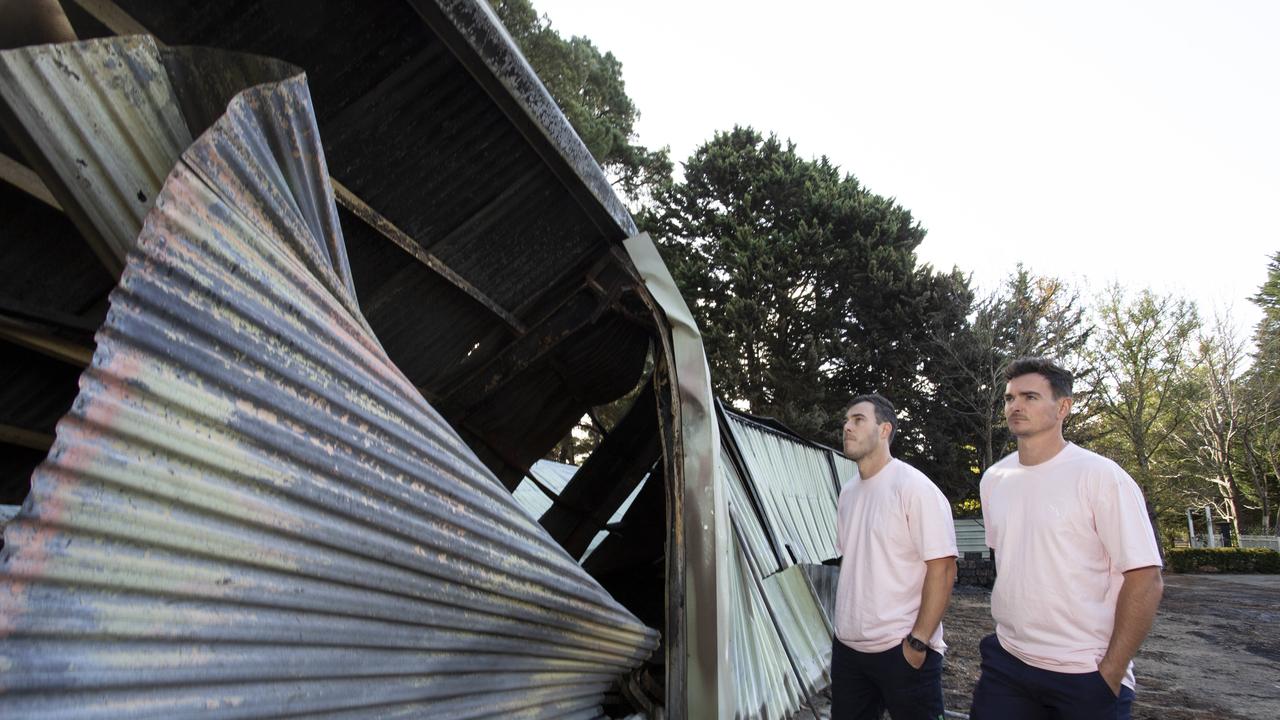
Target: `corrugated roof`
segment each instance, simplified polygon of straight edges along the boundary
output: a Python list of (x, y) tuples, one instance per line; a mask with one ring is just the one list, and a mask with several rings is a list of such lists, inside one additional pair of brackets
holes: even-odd
[(656, 646), (656, 635), (624, 610), (531, 520), (385, 355), (358, 312), (345, 275), (341, 233), (305, 83), (297, 78), (249, 90), (232, 102), (227, 115), (187, 151), (160, 193), (116, 290), (89, 369), (20, 516), (7, 526), (0, 563), (1, 711), (8, 716), (91, 711), (100, 716), (266, 716), (314, 712), (532, 717), (598, 715), (603, 691)]
[[(553, 497), (559, 495), (577, 470), (577, 466), (543, 459), (534, 463), (529, 472), (537, 482), (527, 478), (516, 487), (512, 494), (516, 501), (536, 521), (553, 505)], [(538, 483), (547, 490), (539, 488)], [(550, 492), (550, 497), (546, 491)]]
[(835, 509), (838, 498), (832, 476), (829, 451), (791, 438), (740, 417), (726, 410), (724, 416), (745, 465), (747, 480), (785, 564), (816, 563), (836, 557), (835, 526)]

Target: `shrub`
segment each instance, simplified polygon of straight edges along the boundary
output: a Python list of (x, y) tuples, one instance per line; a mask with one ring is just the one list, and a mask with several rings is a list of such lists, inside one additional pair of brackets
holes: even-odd
[(1167, 568), (1175, 572), (1203, 572), (1210, 568), (1217, 572), (1232, 573), (1257, 573), (1280, 574), (1280, 552), (1264, 548), (1233, 548), (1202, 548), (1170, 550), (1166, 556)]

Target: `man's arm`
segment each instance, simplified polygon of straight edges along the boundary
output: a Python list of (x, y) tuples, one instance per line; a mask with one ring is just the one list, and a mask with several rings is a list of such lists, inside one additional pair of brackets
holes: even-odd
[(1154, 566), (1125, 571), (1117, 602), (1114, 626), (1107, 650), (1099, 665), (1099, 671), (1114, 693), (1118, 694), (1129, 664), (1151, 628), (1163, 591), (1163, 582), (1160, 568)]
[[(926, 561), (926, 574), (923, 585), (920, 609), (910, 635), (922, 641), (927, 642), (939, 625), (949, 603), (957, 573), (955, 557), (949, 556)], [(903, 639), (903, 651), (908, 662), (917, 669), (922, 666), (927, 653), (914, 650)]]

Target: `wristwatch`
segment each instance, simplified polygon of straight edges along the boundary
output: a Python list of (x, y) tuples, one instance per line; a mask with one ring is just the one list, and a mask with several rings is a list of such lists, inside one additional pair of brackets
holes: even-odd
[(926, 652), (929, 646), (924, 642), (918, 639), (909, 633), (905, 639), (906, 643), (914, 650), (918, 652)]

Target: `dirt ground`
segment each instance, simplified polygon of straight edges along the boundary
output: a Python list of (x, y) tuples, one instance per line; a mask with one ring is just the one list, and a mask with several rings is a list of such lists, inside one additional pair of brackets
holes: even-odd
[[(1280, 720), (1280, 575), (1185, 575), (1167, 574), (1163, 601), (1152, 631), (1135, 661), (1138, 690), (1132, 720)], [(943, 681), (948, 717), (962, 717), (968, 712), (970, 697), (979, 672), (978, 641), (994, 630), (989, 611), (989, 591), (958, 587), (944, 621), (948, 650)], [(818, 719), (830, 712), (828, 702), (824, 697), (817, 702)]]

